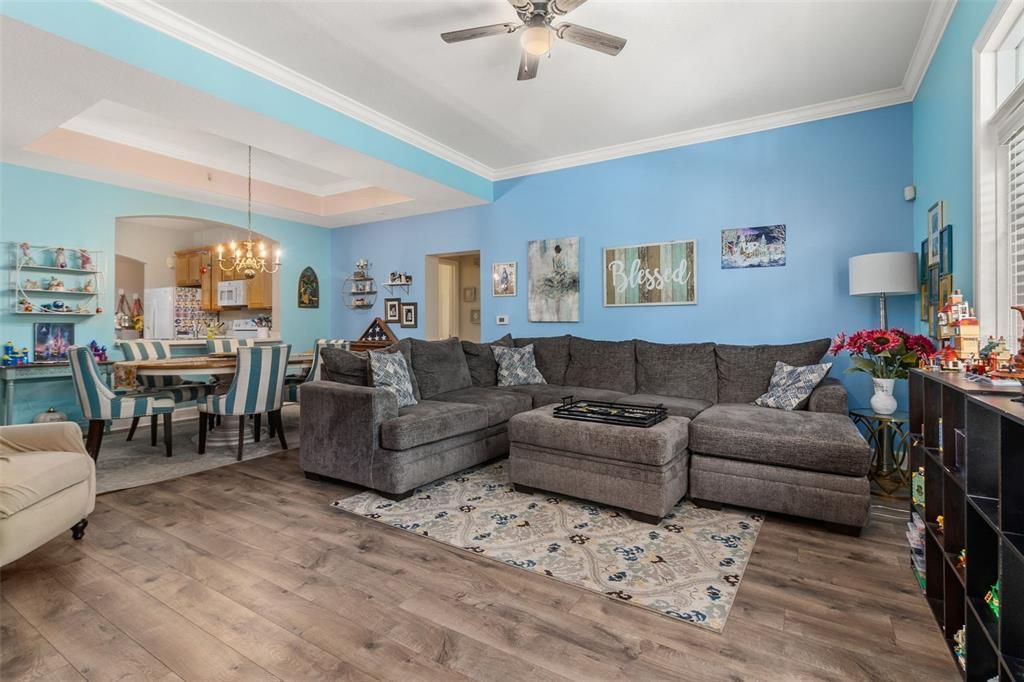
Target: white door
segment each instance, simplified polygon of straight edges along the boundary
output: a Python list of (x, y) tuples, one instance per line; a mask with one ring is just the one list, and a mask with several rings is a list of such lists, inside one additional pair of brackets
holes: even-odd
[(438, 315), (437, 322), (438, 338), (443, 339), (459, 335), (459, 314), (458, 291), (459, 287), (458, 274), (459, 270), (457, 261), (446, 259), (439, 259), (438, 263), (437, 294)]

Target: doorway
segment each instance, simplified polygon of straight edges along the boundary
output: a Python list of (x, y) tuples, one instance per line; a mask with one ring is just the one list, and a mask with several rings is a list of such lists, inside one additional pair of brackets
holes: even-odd
[(479, 342), (481, 321), (481, 286), (480, 251), (469, 251), (426, 256), (425, 279), (426, 336), (431, 340), (442, 340), (454, 336), (464, 340)]

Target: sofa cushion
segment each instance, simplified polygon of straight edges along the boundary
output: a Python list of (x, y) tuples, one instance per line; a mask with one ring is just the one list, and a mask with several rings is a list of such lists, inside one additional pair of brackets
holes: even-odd
[(660, 344), (636, 340), (636, 391), (640, 393), (698, 399), (713, 402), (718, 401), (718, 378), (714, 343), (672, 344)]
[(507, 422), (510, 417), (520, 412), (527, 411), (533, 408), (532, 397), (525, 393), (498, 390), (492, 387), (470, 387), (434, 396), (431, 400), (477, 405), (485, 408), (488, 416), (487, 426), (494, 426)]
[(364, 351), (357, 352), (328, 346), (320, 349), (321, 359), (321, 379), (350, 385), (363, 386), (370, 386), (369, 371), (369, 360), (368, 353)]
[(866, 476), (873, 453), (849, 417), (842, 415), (801, 411), (785, 411), (746, 404), (717, 404), (703, 411), (692, 420), (690, 427), (690, 448), (694, 452), (771, 465), (851, 476)]
[(569, 348), (570, 338), (569, 335), (550, 337), (514, 338), (514, 346), (518, 348), (533, 344), (536, 363), (538, 368), (548, 384), (564, 384), (565, 375), (569, 360)]
[(472, 385), (487, 387), (497, 385), (497, 371), (498, 367), (491, 346), (513, 347), (512, 337), (509, 333), (499, 339), (490, 343), (477, 343), (465, 340), (461, 341), (462, 348), (470, 373)]
[(415, 405), (399, 409), (399, 416), (384, 421), (380, 427), (380, 442), (382, 447), (389, 450), (403, 450), (487, 428), (488, 412), (483, 406), (430, 400), (423, 400)]
[(636, 358), (634, 341), (598, 341), (572, 336), (569, 342), (569, 360), (565, 376), (564, 383), (569, 385), (634, 393), (636, 388)]
[(623, 402), (639, 405), (648, 406), (662, 405), (667, 409), (669, 415), (686, 417), (692, 419), (701, 412), (712, 405), (711, 401), (692, 398), (683, 398), (672, 396), (649, 394), (636, 394), (624, 397)]
[(572, 397), (577, 400), (597, 400), (611, 402), (628, 402), (631, 395), (620, 392), (586, 387), (544, 384), (522, 386), (498, 387), (498, 390), (513, 391), (527, 394), (531, 396), (534, 408), (550, 404), (560, 403), (564, 397)]
[(5, 519), (76, 484), (89, 480), (92, 475), (93, 463), (89, 456), (79, 452), (47, 451), (6, 453), (0, 457), (0, 519)]
[(384, 389), (392, 393), (395, 397), (399, 408), (416, 404), (417, 400), (414, 396), (411, 379), (411, 374), (402, 353), (383, 351), (369, 351), (369, 357), (370, 371), (374, 387)]
[(751, 403), (767, 391), (776, 363), (780, 361), (792, 366), (803, 366), (817, 364), (829, 349), (831, 340), (826, 339), (783, 345), (759, 345), (753, 346), (717, 345), (715, 349), (717, 362), (718, 388), (718, 401), (724, 403)]
[[(410, 379), (412, 384), (414, 397), (419, 399), (421, 396), (415, 372), (410, 369), (413, 367), (412, 360), (412, 338), (403, 338), (383, 350), (390, 352), (401, 352), (410, 370)], [(370, 379), (372, 383), (372, 372)]]
[(412, 372), (416, 375), (420, 398), (429, 399), (436, 395), (471, 386), (472, 382), (468, 365), (459, 339), (453, 337), (442, 341), (426, 341), (418, 339), (411, 339)]

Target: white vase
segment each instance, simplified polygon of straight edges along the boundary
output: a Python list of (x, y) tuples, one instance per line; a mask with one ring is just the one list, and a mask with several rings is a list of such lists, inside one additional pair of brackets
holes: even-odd
[(870, 400), (870, 406), (875, 413), (881, 415), (889, 415), (896, 411), (898, 404), (893, 394), (895, 379), (873, 378), (874, 393)]
[(269, 338), (269, 334), (270, 330), (266, 327), (258, 327), (257, 330), (256, 338), (261, 339), (265, 339)]

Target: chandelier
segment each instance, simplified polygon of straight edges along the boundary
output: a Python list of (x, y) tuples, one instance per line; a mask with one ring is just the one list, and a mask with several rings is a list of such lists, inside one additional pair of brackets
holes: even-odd
[(248, 238), (238, 243), (231, 241), (228, 246), (229, 255), (225, 257), (225, 249), (223, 245), (217, 245), (218, 262), (221, 269), (226, 272), (235, 272), (247, 279), (252, 279), (260, 272), (272, 274), (278, 271), (280, 264), (281, 250), (277, 249), (273, 261), (268, 264), (267, 257), (267, 248), (262, 240), (253, 241), (252, 222), (252, 145), (248, 149), (248, 207), (247, 218)]

